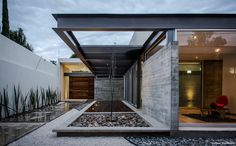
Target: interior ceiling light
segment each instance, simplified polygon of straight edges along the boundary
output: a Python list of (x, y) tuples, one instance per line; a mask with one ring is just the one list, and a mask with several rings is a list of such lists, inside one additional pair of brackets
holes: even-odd
[(195, 55), (195, 59), (198, 59), (200, 57), (196, 56)]
[(216, 48), (214, 51), (217, 53), (218, 53), (222, 50), (220, 48)]
[(193, 39), (196, 40), (197, 38), (197, 36), (195, 35), (193, 35)]

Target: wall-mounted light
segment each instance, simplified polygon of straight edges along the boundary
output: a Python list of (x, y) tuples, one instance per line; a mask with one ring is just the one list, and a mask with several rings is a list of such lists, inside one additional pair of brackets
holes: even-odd
[(187, 74), (191, 74), (193, 72), (191, 70), (187, 70)]
[(236, 67), (230, 67), (229, 69), (229, 73), (232, 74), (236, 74)]

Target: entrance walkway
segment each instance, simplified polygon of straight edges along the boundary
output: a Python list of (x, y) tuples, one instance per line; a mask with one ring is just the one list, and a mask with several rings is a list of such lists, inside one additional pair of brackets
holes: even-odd
[(55, 135), (57, 134), (52, 132), (52, 128), (53, 129), (61, 124), (66, 120), (64, 119), (69, 119), (76, 115), (77, 114), (77, 110), (75, 109), (70, 110), (70, 111), (56, 119), (48, 123), (36, 130), (22, 138), (10, 144), (10, 146), (37, 146), (41, 145), (60, 146), (65, 146), (63, 145), (70, 146), (74, 145), (79, 146), (79, 145), (83, 146), (86, 145), (88, 146), (95, 145), (112, 146), (110, 145), (128, 146), (132, 145), (122, 137), (58, 137)]

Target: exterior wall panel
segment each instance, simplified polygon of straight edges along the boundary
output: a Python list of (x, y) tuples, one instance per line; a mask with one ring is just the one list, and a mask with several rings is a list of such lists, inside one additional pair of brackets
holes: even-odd
[[(113, 95), (113, 100), (120, 100), (124, 98), (123, 96), (124, 94), (124, 80), (123, 78), (119, 79), (115, 79), (110, 82), (110, 79), (106, 78), (95, 78), (95, 91), (94, 96), (96, 100), (111, 100), (112, 97), (111, 92), (111, 91), (113, 87), (114, 94)], [(110, 87), (112, 86), (112, 88)]]
[(142, 111), (146, 114), (154, 118), (158, 121), (168, 126), (174, 130), (178, 127), (178, 109), (179, 103), (178, 105), (179, 99), (179, 71), (178, 46), (178, 42), (172, 42), (166, 46), (161, 49), (143, 63), (142, 68), (142, 89), (141, 93), (142, 101)]

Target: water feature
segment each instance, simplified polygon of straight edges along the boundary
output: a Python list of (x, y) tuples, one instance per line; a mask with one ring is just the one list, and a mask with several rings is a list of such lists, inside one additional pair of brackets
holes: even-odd
[(72, 102), (60, 102), (54, 105), (52, 105), (38, 109), (35, 110), (31, 112), (27, 112), (22, 114), (9, 117), (10, 118), (1, 119), (0, 126), (0, 145), (5, 145), (17, 139), (34, 130), (56, 118), (73, 108), (77, 108), (84, 104), (85, 102), (74, 101)]

